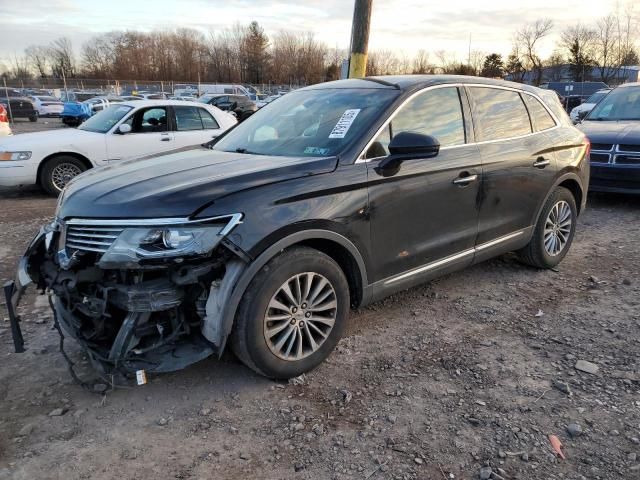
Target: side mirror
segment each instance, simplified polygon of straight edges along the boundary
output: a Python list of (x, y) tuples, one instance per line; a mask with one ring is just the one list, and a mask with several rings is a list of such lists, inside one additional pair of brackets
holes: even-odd
[(124, 123), (124, 124), (119, 125), (117, 131), (120, 134), (126, 134), (131, 132), (132, 130), (131, 126), (128, 124)]
[(392, 156), (411, 158), (430, 158), (438, 155), (440, 146), (439, 141), (433, 136), (411, 132), (401, 132), (393, 137), (388, 147), (389, 151)]
[(392, 176), (398, 173), (403, 161), (417, 159), (432, 158), (438, 155), (440, 146), (439, 141), (433, 136), (411, 132), (401, 132), (393, 137), (388, 147), (390, 154), (386, 158), (381, 161), (375, 169), (378, 174), (384, 177)]

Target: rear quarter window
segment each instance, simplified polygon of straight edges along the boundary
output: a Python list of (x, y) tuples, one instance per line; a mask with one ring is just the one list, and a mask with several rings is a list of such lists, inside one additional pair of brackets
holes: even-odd
[(527, 110), (518, 92), (488, 87), (474, 87), (468, 87), (473, 110), (474, 126), (477, 141), (491, 141), (512, 138), (532, 133), (531, 124)]
[(535, 132), (546, 130), (554, 127), (556, 124), (554, 120), (549, 113), (540, 102), (539, 100), (532, 96), (524, 93), (523, 96), (525, 103), (530, 115), (534, 130)]

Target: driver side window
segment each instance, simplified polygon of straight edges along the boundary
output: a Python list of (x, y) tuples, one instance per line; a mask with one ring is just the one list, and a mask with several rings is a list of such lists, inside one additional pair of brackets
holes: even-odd
[(148, 133), (165, 132), (168, 130), (167, 123), (167, 113), (165, 107), (153, 107), (149, 108), (143, 109), (137, 111), (124, 122), (132, 127), (132, 133)]
[(441, 147), (465, 144), (464, 122), (460, 98), (457, 87), (445, 87), (430, 90), (418, 95), (405, 104), (385, 129), (378, 135), (365, 154), (366, 159), (382, 157), (389, 155), (388, 145), (395, 135), (401, 132), (414, 132), (434, 136), (440, 143)]

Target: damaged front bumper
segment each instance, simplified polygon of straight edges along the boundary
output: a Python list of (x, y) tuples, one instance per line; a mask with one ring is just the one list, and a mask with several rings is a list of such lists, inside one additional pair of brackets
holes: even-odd
[[(19, 264), (16, 280), (4, 285), (16, 351), (22, 350), (22, 337), (16, 312), (20, 298), (30, 282), (51, 294), (56, 324), (63, 335), (73, 338), (87, 354), (95, 368), (102, 374), (131, 374), (137, 371), (164, 372), (179, 370), (222, 350), (228, 333), (220, 321), (224, 303), (249, 259), (244, 252), (227, 240), (226, 236), (240, 220), (237, 215), (198, 221), (196, 227), (188, 220), (172, 219), (170, 231), (166, 221), (144, 221), (142, 228), (131, 221), (93, 221), (55, 222), (41, 229), (29, 246)], [(146, 244), (128, 253), (122, 245), (121, 237), (138, 239), (144, 237), (163, 244)], [(197, 228), (208, 231), (192, 233), (193, 244), (188, 246), (187, 234)], [(214, 245), (210, 251), (204, 251), (207, 245)], [(211, 232), (217, 232), (218, 237), (212, 239)], [(166, 250), (176, 244), (174, 251)]]

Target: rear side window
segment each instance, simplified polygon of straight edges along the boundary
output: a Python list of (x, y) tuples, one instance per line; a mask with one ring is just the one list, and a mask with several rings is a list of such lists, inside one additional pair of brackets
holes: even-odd
[(493, 88), (479, 87), (469, 87), (474, 116), (474, 125), (477, 141), (490, 141), (510, 138), (532, 133), (530, 119), (524, 104), (518, 92)]
[(200, 109), (196, 107), (186, 106), (174, 106), (176, 121), (176, 127), (177, 131), (202, 130), (203, 126), (199, 111)]
[(214, 118), (209, 112), (202, 108), (198, 108), (202, 122), (203, 128), (206, 129), (216, 129), (220, 128), (217, 122)]
[(523, 94), (523, 96), (525, 103), (530, 115), (534, 130), (537, 132), (551, 128), (555, 126), (555, 122), (549, 113), (537, 99), (531, 95)]

